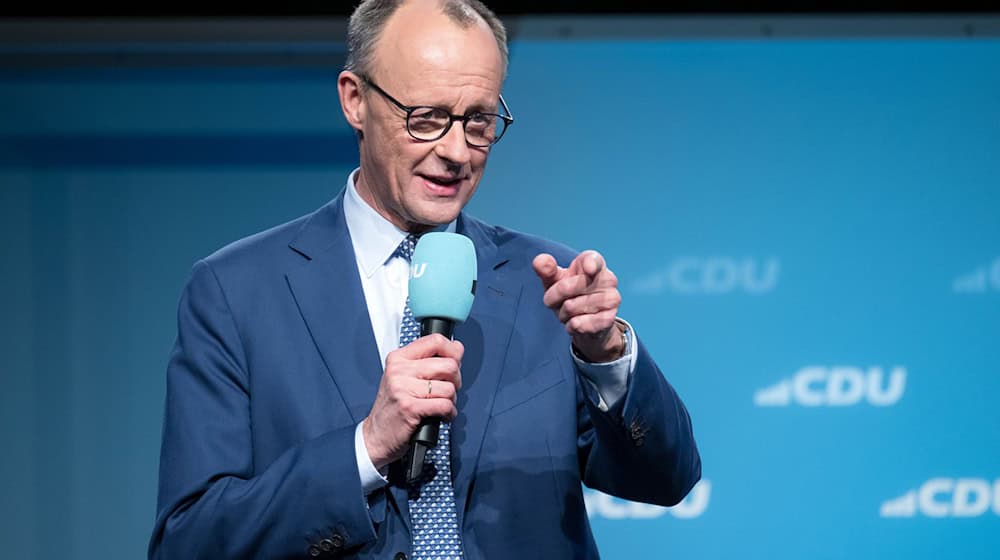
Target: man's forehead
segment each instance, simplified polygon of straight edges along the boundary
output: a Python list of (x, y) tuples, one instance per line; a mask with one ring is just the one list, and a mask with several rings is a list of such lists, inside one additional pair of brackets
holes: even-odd
[(455, 21), (441, 11), (434, 3), (430, 7), (420, 6), (418, 10), (400, 8), (388, 21), (375, 47), (375, 67), (379, 69), (377, 78), (390, 84), (397, 81), (400, 86), (412, 87), (438, 78), (453, 77), (468, 79), (485, 88), (499, 90), (503, 72), (500, 51), (490, 28), (481, 20), (465, 25)]
[(390, 51), (393, 56), (410, 57), (432, 56), (438, 58), (446, 54), (456, 55), (471, 50), (478, 57), (489, 56), (491, 50), (499, 56), (499, 48), (488, 24), (477, 14), (472, 13), (474, 20), (459, 22), (445, 13), (437, 2), (420, 1), (404, 4), (389, 18), (376, 44), (376, 50)]

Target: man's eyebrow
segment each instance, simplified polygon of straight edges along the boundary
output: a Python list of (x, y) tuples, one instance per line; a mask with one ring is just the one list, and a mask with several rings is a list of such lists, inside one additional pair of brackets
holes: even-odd
[(464, 114), (476, 113), (476, 112), (483, 113), (497, 113), (499, 108), (498, 103), (491, 105), (487, 105), (480, 103), (474, 103), (469, 106), (465, 110)]
[[(500, 108), (499, 97), (493, 103), (474, 102), (466, 107), (462, 115), (466, 115), (474, 113), (491, 113), (495, 114), (499, 113)], [(422, 103), (412, 106), (431, 107), (438, 108), (454, 114), (455, 108), (448, 103)]]

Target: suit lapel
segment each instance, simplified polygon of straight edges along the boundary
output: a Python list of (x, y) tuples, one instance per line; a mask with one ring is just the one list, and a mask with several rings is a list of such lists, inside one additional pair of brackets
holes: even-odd
[(464, 514), (494, 399), (503, 368), (521, 291), (520, 283), (504, 276), (502, 267), (508, 260), (498, 249), (491, 229), (463, 214), (460, 219), (458, 231), (472, 239), (477, 251), (477, 290), (469, 320), (456, 326), (455, 338), (463, 343), (465, 350), (461, 366), (463, 383), (458, 395), (457, 407), (459, 412), (451, 430), (452, 458), (452, 472), (459, 526), (463, 524)]
[[(366, 417), (377, 392), (382, 370), (350, 237), (343, 214), (343, 193), (314, 214), (304, 225), (290, 247), (308, 260), (303, 265), (287, 273), (286, 277), (303, 319), (353, 422), (358, 423)], [(463, 342), (465, 349), (462, 365), (463, 385), (458, 397), (458, 415), (452, 427), (452, 473), (460, 528), (464, 520), (464, 513), (512, 331), (521, 290), (520, 282), (503, 275), (503, 266), (508, 260), (498, 249), (491, 228), (463, 214), (459, 218), (458, 231), (472, 239), (477, 255), (477, 291), (469, 319), (455, 328), (455, 338)], [(408, 491), (391, 470), (389, 492), (407, 530), (412, 531), (408, 510)]]
[(355, 424), (366, 417), (376, 394), (382, 370), (349, 234), (343, 214), (343, 193), (314, 214), (304, 225), (290, 247), (308, 259), (303, 265), (287, 273), (286, 277), (301, 314), (348, 411)]
[[(343, 194), (318, 211), (306, 224), (290, 247), (310, 261), (285, 275), (302, 316), (354, 423), (359, 423), (367, 416), (375, 399), (383, 370), (367, 307), (350, 236), (343, 213)], [(399, 484), (399, 477), (391, 472), (387, 492), (407, 530), (411, 532), (406, 489)], [(383, 502), (379, 507), (388, 507), (388, 502)]]

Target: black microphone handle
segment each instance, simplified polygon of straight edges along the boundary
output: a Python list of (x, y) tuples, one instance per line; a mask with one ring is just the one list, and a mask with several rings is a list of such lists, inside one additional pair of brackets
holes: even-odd
[(431, 334), (443, 334), (447, 339), (452, 339), (455, 324), (453, 320), (433, 317), (420, 318), (421, 329), (420, 334), (421, 337)]
[[(407, 480), (411, 485), (418, 480), (423, 472), (425, 455), (427, 450), (436, 446), (438, 442), (440, 423), (441, 419), (436, 417), (423, 418), (417, 429), (411, 437), (411, 448), (407, 463)], [(450, 339), (452, 338), (454, 329), (454, 321), (446, 319), (433, 317), (427, 317), (420, 320), (421, 329), (420, 333), (421, 337), (431, 334), (441, 334)]]

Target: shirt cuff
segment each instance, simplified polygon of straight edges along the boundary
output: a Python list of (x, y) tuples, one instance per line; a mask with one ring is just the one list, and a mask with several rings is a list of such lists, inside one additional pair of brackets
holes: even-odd
[(367, 450), (362, 432), (362, 423), (359, 423), (356, 428), (354, 440), (357, 464), (363, 491), (366, 496), (384, 486), (388, 483), (388, 479), (374, 466), (367, 452)]
[(593, 363), (582, 360), (571, 348), (570, 352), (578, 369), (583, 376), (585, 381), (593, 387), (598, 397), (597, 407), (605, 413), (626, 395), (629, 379), (636, 366), (637, 356), (635, 350), (637, 342), (632, 326), (624, 319), (616, 318), (626, 326), (625, 334), (626, 346), (623, 356), (613, 361), (604, 363)]

